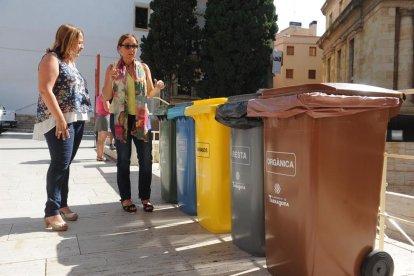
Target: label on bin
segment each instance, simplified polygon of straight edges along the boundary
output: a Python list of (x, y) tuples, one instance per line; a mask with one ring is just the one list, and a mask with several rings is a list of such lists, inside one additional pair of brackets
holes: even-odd
[(177, 139), (176, 142), (176, 150), (179, 152), (186, 152), (187, 150), (187, 139)]
[(250, 165), (250, 147), (234, 146), (233, 148), (232, 146), (231, 158), (231, 162), (235, 164), (248, 165)]
[(296, 174), (296, 155), (293, 153), (282, 152), (270, 151), (266, 151), (266, 172), (276, 174), (288, 176), (295, 176)]
[(209, 158), (210, 156), (210, 145), (207, 143), (197, 142), (196, 145), (196, 156), (198, 157), (205, 158)]

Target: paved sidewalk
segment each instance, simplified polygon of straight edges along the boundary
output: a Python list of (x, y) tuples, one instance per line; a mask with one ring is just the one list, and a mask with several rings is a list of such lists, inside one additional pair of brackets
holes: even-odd
[[(71, 168), (69, 204), (81, 216), (78, 222), (69, 222), (70, 229), (66, 232), (50, 232), (44, 229), (43, 214), (45, 199), (45, 177), (48, 166), (49, 155), (45, 142), (33, 141), (28, 133), (5, 132), (0, 137), (0, 275), (269, 275), (265, 266), (265, 258), (254, 257), (238, 249), (232, 242), (229, 234), (216, 235), (208, 232), (198, 224), (195, 217), (185, 215), (174, 205), (162, 203), (160, 193), (159, 164), (153, 165), (153, 185), (152, 200), (156, 208), (153, 213), (144, 213), (140, 207), (136, 214), (128, 214), (121, 209), (116, 183), (116, 169), (114, 161), (97, 162), (93, 136), (86, 136)], [(395, 263), (395, 275), (414, 275), (414, 247), (388, 239), (384, 247), (392, 256)], [(133, 200), (137, 202), (137, 185), (133, 185)], [(132, 183), (137, 183), (137, 173), (133, 173)], [(137, 171), (138, 167), (133, 167), (132, 171)]]

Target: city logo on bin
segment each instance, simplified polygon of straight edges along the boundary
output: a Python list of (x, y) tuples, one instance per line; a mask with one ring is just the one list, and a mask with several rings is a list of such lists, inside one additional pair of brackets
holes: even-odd
[(250, 147), (237, 146), (233, 146), (232, 148), (231, 155), (231, 163), (245, 165), (250, 165)]
[(207, 143), (197, 142), (196, 145), (196, 155), (197, 157), (206, 158), (210, 158), (210, 145)]
[(235, 176), (235, 180), (237, 181), (232, 181), (232, 187), (237, 190), (239, 191), (244, 190), (246, 190), (246, 187), (244, 183), (240, 182), (241, 176), (240, 172), (238, 171), (236, 171)]
[(281, 192), (281, 187), (279, 183), (275, 183), (277, 184), (274, 184), (274, 191), (277, 195), (278, 194)]
[(288, 176), (295, 176), (296, 174), (296, 156), (294, 153), (282, 152), (270, 151), (266, 151), (266, 172), (276, 174)]

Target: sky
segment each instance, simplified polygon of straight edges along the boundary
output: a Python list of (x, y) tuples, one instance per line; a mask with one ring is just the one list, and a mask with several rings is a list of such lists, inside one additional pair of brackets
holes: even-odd
[(309, 28), (309, 23), (315, 20), (317, 21), (317, 35), (322, 36), (325, 30), (325, 16), (322, 14), (321, 9), (324, 4), (327, 0), (274, 0), (274, 4), (276, 8), (276, 12), (278, 16), (278, 20), (277, 23), (280, 31), (289, 27), (289, 21), (301, 22), (303, 28)]

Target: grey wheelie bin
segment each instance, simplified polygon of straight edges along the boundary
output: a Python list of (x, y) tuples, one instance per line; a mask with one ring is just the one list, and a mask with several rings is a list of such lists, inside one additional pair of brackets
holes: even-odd
[(356, 275), (368, 276), (393, 274), (393, 260), (388, 253), (374, 250), (387, 125), (390, 118), (398, 114), (402, 100), (402, 94), (396, 91), (366, 85), (335, 83), (313, 84), (265, 90), (260, 98), (248, 101), (248, 116), (260, 117), (264, 119), (265, 221), (266, 253), (267, 269), (274, 275)]
[(251, 99), (257, 98), (259, 94), (246, 94), (229, 97), (227, 102), (217, 108), (215, 118), (220, 123), (231, 128), (230, 149), (231, 199), (231, 214), (232, 232), (231, 232), (233, 243), (241, 249), (253, 255), (260, 256), (264, 256), (265, 248), (264, 225), (263, 184), (263, 124), (260, 118), (247, 118), (247, 102)]
[(175, 148), (176, 144), (175, 138), (175, 120), (167, 120), (168, 109), (174, 107), (171, 105), (167, 106), (165, 105), (161, 105), (154, 111), (154, 115), (159, 119), (160, 125), (159, 149), (160, 153), (161, 186), (161, 196), (162, 200), (168, 203), (177, 203), (177, 193), (176, 170), (176, 152)]

